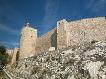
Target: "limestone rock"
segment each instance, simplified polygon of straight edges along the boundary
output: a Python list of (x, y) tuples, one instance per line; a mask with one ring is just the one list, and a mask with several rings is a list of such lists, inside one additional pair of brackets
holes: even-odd
[(31, 57), (24, 59), (23, 59), (19, 61), (17, 66), (15, 68), (15, 66), (8, 68), (7, 67), (7, 71), (15, 77), (14, 79), (33, 79), (106, 79), (106, 41), (98, 41), (100, 42), (90, 43), (84, 43), (78, 46), (64, 48), (64, 49), (52, 51), (44, 52), (36, 56)]

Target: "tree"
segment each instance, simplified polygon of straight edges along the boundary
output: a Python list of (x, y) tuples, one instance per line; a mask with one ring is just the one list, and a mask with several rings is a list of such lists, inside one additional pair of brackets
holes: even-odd
[(4, 55), (6, 53), (6, 49), (5, 46), (1, 45), (0, 46), (0, 53)]
[(2, 69), (5, 65), (6, 66), (8, 59), (9, 56), (8, 55), (6, 52), (6, 50), (5, 46), (1, 45), (0, 46), (0, 66)]

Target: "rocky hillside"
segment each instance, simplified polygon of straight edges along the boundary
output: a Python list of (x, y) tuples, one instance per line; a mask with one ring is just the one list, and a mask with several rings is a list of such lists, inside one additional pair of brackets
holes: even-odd
[(7, 72), (15, 79), (106, 79), (106, 41), (99, 42), (95, 41), (90, 42), (92, 43), (85, 43), (78, 46), (74, 46), (70, 47), (60, 50), (49, 52), (45, 52), (36, 56), (29, 58), (21, 60), (17, 63), (20, 63), (16, 66), (12, 66), (11, 68), (8, 68)]

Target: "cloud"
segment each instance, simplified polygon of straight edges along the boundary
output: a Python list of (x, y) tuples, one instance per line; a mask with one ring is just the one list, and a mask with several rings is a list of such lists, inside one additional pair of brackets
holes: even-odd
[(19, 46), (19, 43), (18, 43), (14, 42), (16, 43), (10, 43), (14, 46)]
[(0, 24), (0, 30), (5, 31), (5, 32), (13, 35), (17, 35), (19, 33), (18, 30), (13, 29), (8, 26), (6, 26), (2, 24)]
[(45, 13), (43, 18), (42, 25), (43, 27), (47, 28), (51, 26), (55, 23), (55, 21), (57, 18), (59, 6), (59, 2), (58, 1), (60, 0), (46, 0), (45, 9)]
[[(1, 0), (0, 3), (1, 3), (0, 6), (0, 31), (3, 31), (10, 34), (14, 35), (18, 35), (19, 33), (20, 32), (16, 29), (12, 29), (14, 28), (10, 26), (11, 24), (12, 26), (16, 24), (15, 23), (18, 21), (20, 21), (20, 18), (24, 18), (24, 16), (12, 6), (8, 0)], [(15, 27), (17, 26), (14, 26)]]
[(86, 8), (86, 9), (90, 9), (92, 13), (93, 12), (98, 12), (104, 9), (106, 5), (106, 0), (91, 0), (87, 3)]
[(8, 46), (12, 47), (10, 46), (17, 47), (19, 46), (19, 43), (15, 42), (1, 42), (0, 44), (3, 45)]

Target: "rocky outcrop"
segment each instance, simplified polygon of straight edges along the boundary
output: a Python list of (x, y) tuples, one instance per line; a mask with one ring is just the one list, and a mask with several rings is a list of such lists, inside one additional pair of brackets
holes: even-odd
[(60, 50), (54, 51), (44, 52), (36, 56), (35, 56), (25, 59), (19, 61), (17, 66), (13, 66), (7, 69), (7, 70), (10, 74), (14, 76), (15, 79), (106, 79), (106, 41), (102, 41), (98, 42), (97, 41), (93, 41), (89, 43), (87, 43), (87, 42), (78, 46), (73, 46)]

